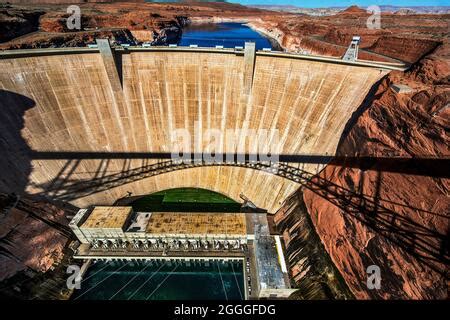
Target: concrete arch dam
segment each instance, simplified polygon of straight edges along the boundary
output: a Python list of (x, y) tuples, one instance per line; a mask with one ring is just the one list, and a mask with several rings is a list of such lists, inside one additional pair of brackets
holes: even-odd
[[(68, 199), (73, 204), (81, 207), (94, 204), (111, 204), (129, 192), (139, 195), (177, 187), (199, 187), (222, 193), (237, 200), (242, 192), (259, 207), (275, 212), (287, 197), (299, 187), (298, 182), (264, 171), (241, 166), (199, 166), (147, 176), (108, 188), (99, 188), (87, 182), (102, 177), (113, 176), (156, 163), (157, 159), (82, 159), (64, 159), (59, 155), (64, 152), (141, 153), (169, 153), (175, 151), (172, 133), (181, 128), (195, 137), (196, 132), (238, 130), (266, 130), (277, 133), (277, 141), (271, 133), (264, 142), (267, 146), (278, 145), (277, 153), (290, 155), (309, 154), (333, 156), (345, 126), (374, 84), (394, 67), (365, 62), (345, 62), (337, 59), (264, 52), (256, 52), (250, 44), (243, 50), (188, 48), (134, 48), (115, 50), (99, 41), (99, 48), (27, 50), (0, 53), (0, 102), (1, 114), (0, 147), (4, 156), (0, 160), (1, 177), (0, 190), (6, 192), (37, 194), (57, 199), (59, 195), (67, 195), (72, 191), (68, 186), (80, 181), (86, 181), (85, 190), (78, 193), (73, 191)], [(221, 137), (218, 142), (222, 152), (253, 152), (251, 143), (244, 143), (241, 151)], [(301, 168), (311, 171), (317, 170), (317, 165), (309, 164)], [(49, 154), (45, 159), (32, 156), (40, 151)], [(194, 138), (186, 151), (197, 151)], [(200, 151), (206, 151), (208, 142), (200, 142)]]

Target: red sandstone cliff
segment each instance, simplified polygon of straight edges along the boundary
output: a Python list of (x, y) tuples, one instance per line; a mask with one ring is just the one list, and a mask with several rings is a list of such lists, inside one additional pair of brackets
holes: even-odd
[[(365, 170), (334, 165), (328, 165), (313, 182), (322, 182), (323, 188), (319, 189), (311, 186), (305, 189), (303, 198), (316, 229), (329, 254), (357, 299), (382, 298), (443, 299), (447, 297), (446, 277), (448, 272), (449, 258), (448, 238), (450, 233), (450, 179), (374, 171), (370, 166)], [(375, 157), (449, 157), (450, 133), (450, 88), (449, 84), (450, 70), (450, 48), (447, 42), (415, 64), (407, 73), (394, 72), (384, 79), (366, 109), (358, 118), (338, 148), (338, 155), (361, 155)], [(366, 283), (366, 268), (373, 263), (381, 268), (382, 280), (380, 290), (368, 290)], [(394, 83), (408, 84), (414, 90), (410, 93), (397, 94), (389, 86)]]
[(39, 297), (46, 298), (58, 296), (65, 283), (63, 279), (56, 280), (58, 275), (53, 273), (67, 257), (67, 245), (71, 240), (71, 233), (67, 226), (68, 222), (66, 215), (69, 209), (62, 209), (45, 202), (37, 202), (26, 199), (18, 200), (0, 193), (0, 296), (27, 298)]

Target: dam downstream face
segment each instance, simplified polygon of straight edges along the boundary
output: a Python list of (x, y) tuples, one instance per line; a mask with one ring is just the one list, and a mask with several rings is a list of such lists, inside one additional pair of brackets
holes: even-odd
[[(205, 52), (183, 51), (129, 51), (117, 57), (120, 61), (122, 82), (113, 86), (111, 70), (106, 68), (101, 53), (74, 50), (56, 55), (50, 54), (15, 56), (0, 60), (1, 108), (2, 126), (0, 143), (3, 150), (13, 150), (0, 160), (0, 166), (4, 174), (0, 183), (0, 190), (5, 192), (28, 193), (69, 202), (80, 207), (92, 205), (110, 205), (130, 192), (135, 196), (169, 189), (187, 187), (203, 188), (223, 194), (238, 202), (243, 193), (257, 206), (274, 213), (290, 194), (298, 189), (298, 184), (267, 172), (238, 167), (219, 166), (211, 167), (195, 167), (134, 180), (119, 180), (121, 175), (158, 161), (113, 159), (116, 152), (173, 152), (171, 133), (180, 127), (194, 135), (195, 130), (217, 129), (222, 132), (244, 128), (256, 130), (278, 130), (280, 154), (304, 154), (333, 155), (345, 125), (359, 106), (373, 84), (388, 72), (377, 68), (277, 56), (272, 54), (256, 55), (253, 74), (247, 74), (243, 55), (230, 52), (209, 51)], [(82, 152), (103, 152), (111, 154), (111, 159), (84, 159)], [(41, 160), (30, 156), (30, 151), (50, 153), (49, 157)], [(80, 153), (80, 157), (73, 159), (59, 158), (62, 152)], [(225, 152), (235, 153), (236, 149), (220, 140)], [(249, 76), (254, 76), (248, 91), (245, 86)], [(275, 140), (269, 139), (266, 144), (272, 145)], [(304, 168), (313, 171), (317, 165)]]

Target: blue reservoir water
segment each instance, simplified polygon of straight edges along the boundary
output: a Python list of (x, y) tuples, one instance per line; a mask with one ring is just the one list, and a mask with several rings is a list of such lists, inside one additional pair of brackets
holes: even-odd
[(75, 291), (71, 298), (75, 300), (243, 300), (245, 293), (242, 262), (230, 262), (210, 261), (207, 266), (204, 262), (191, 262), (189, 266), (184, 262), (174, 262), (142, 261), (140, 262), (97, 262), (89, 268), (81, 283), (81, 288)]
[(278, 49), (269, 40), (257, 32), (242, 23), (218, 23), (216, 24), (192, 24), (183, 29), (183, 33), (178, 45), (183, 46), (188, 46), (192, 44), (196, 44), (200, 47), (213, 47), (217, 45), (221, 45), (225, 48), (233, 48), (236, 46), (242, 46), (243, 48), (245, 42), (255, 42), (257, 51), (266, 48)]

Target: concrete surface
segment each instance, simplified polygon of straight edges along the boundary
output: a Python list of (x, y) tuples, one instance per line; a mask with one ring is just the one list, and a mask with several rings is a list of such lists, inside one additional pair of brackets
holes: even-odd
[[(92, 179), (101, 175), (107, 175), (142, 166), (143, 160), (32, 160), (26, 153), (31, 150), (43, 151), (174, 152), (171, 136), (175, 129), (186, 128), (192, 135), (196, 129), (203, 133), (208, 129), (230, 130), (239, 129), (276, 129), (279, 133), (280, 152), (284, 154), (308, 154), (333, 155), (344, 127), (373, 84), (389, 70), (363, 64), (350, 64), (328, 59), (301, 59), (292, 55), (257, 52), (251, 91), (247, 95), (244, 83), (244, 56), (220, 50), (130, 50), (121, 56), (123, 90), (118, 88), (117, 79), (110, 76), (98, 49), (76, 51), (50, 50), (48, 56), (43, 49), (37, 54), (2, 54), (0, 59), (1, 117), (0, 146), (7, 154), (0, 162), (0, 168), (5, 174), (0, 183), (0, 191), (40, 194), (52, 198), (57, 198), (59, 190), (63, 191), (68, 183)], [(133, 182), (102, 192), (80, 197), (74, 193), (72, 203), (81, 207), (92, 205), (111, 205), (114, 201), (130, 192), (134, 195), (151, 193), (169, 188), (188, 187), (200, 187), (219, 192), (239, 201), (239, 194), (244, 193), (256, 206), (275, 212), (286, 197), (298, 188), (298, 184), (265, 172), (233, 167), (204, 167), (171, 172)], [(275, 146), (276, 139), (269, 135), (264, 141), (265, 146)], [(237, 150), (220, 140), (225, 151)], [(252, 153), (253, 148), (247, 145), (244, 151)]]

